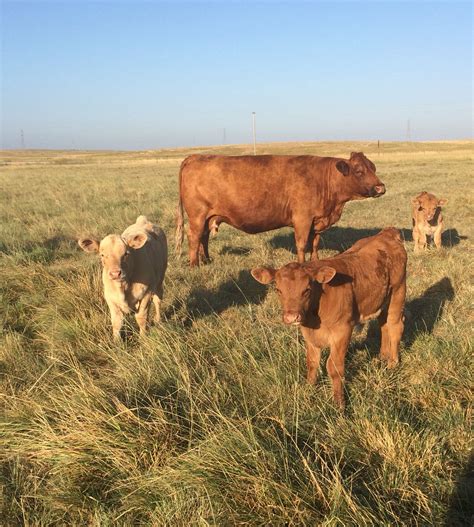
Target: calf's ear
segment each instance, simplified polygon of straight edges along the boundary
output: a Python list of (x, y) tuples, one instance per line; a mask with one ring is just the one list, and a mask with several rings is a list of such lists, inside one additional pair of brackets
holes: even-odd
[(419, 197), (415, 197), (411, 199), (411, 201), (413, 205), (418, 205), (416, 206), (420, 205), (420, 202), (418, 198)]
[(273, 281), (275, 276), (276, 270), (272, 268), (266, 267), (261, 267), (259, 268), (255, 268), (251, 270), (251, 274), (255, 280), (256, 280), (260, 283), (267, 285)]
[(448, 199), (443, 198), (438, 200), (438, 206), (444, 206), (448, 201)]
[(145, 244), (148, 239), (148, 236), (144, 233), (139, 233), (137, 234), (129, 237), (126, 241), (129, 247), (133, 248), (134, 249), (140, 249)]
[(85, 238), (84, 239), (80, 239), (78, 240), (78, 244), (84, 251), (89, 252), (98, 252), (99, 250), (99, 243), (97, 240)]
[(340, 173), (341, 172), (344, 176), (348, 176), (350, 171), (350, 169), (349, 164), (345, 161), (341, 160), (336, 163), (336, 167)]
[(336, 274), (336, 270), (333, 268), (328, 266), (324, 266), (314, 270), (312, 269), (307, 269), (307, 273), (315, 280), (320, 283), (328, 283), (333, 279)]

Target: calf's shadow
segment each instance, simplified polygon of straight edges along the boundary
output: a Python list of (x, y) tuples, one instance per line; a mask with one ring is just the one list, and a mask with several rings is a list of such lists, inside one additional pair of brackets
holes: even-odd
[[(405, 326), (402, 338), (402, 342), (406, 348), (410, 348), (420, 333), (432, 333), (436, 323), (443, 315), (446, 302), (454, 300), (455, 293), (451, 281), (447, 276), (440, 280), (426, 289), (422, 295), (407, 302), (405, 306)], [(367, 349), (372, 357), (378, 356), (380, 349), (381, 337), (379, 325), (377, 320), (370, 320), (368, 328), (367, 335), (364, 341), (353, 344), (353, 349)], [(350, 370), (351, 358), (351, 353), (348, 356), (348, 365)], [(357, 372), (351, 370), (349, 377), (355, 376)]]
[(235, 279), (231, 278), (222, 283), (216, 289), (208, 289), (203, 287), (193, 288), (184, 301), (180, 299), (166, 310), (165, 315), (168, 318), (180, 308), (184, 305), (186, 310), (186, 318), (184, 322), (185, 326), (191, 325), (194, 319), (201, 318), (211, 314), (219, 314), (231, 307), (242, 306), (250, 304), (257, 305), (264, 301), (269, 289), (255, 280), (247, 270), (241, 270)]

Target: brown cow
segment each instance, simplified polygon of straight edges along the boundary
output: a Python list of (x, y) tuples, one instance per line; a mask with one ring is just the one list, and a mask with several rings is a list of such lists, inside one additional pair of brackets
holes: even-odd
[(441, 207), (447, 203), (447, 199), (437, 199), (434, 195), (424, 191), (411, 200), (413, 207), (412, 211), (413, 239), (415, 243), (414, 249), (415, 253), (427, 247), (427, 237), (433, 237), (436, 248), (441, 249), (441, 236), (443, 228), (443, 218), (441, 212)]
[(284, 323), (300, 326), (306, 343), (307, 361), (307, 381), (312, 384), (316, 381), (322, 347), (330, 346), (327, 369), (332, 381), (335, 401), (343, 408), (344, 404), (343, 386), (345, 357), (354, 326), (358, 323), (377, 317), (381, 330), (381, 341), (380, 358), (388, 362), (388, 367), (394, 367), (399, 362), (399, 345), (404, 327), (403, 313), (406, 291), (406, 267), (407, 257), (399, 231), (394, 228), (386, 228), (376, 235), (358, 241), (348, 250), (332, 258), (304, 264), (293, 262), (277, 270), (266, 267), (256, 268), (250, 272), (259, 283), (268, 284), (274, 280), (282, 307)]
[(385, 186), (375, 174), (375, 165), (361, 153), (352, 153), (349, 160), (338, 158), (302, 155), (298, 156), (279, 156), (273, 155), (251, 156), (227, 156), (193, 155), (186, 158), (181, 165), (179, 182), (180, 194), (177, 216), (176, 243), (176, 253), (180, 255), (183, 238), (183, 205), (189, 219), (189, 229), (188, 236), (190, 264), (194, 266), (199, 264), (199, 258), (206, 261), (209, 257), (208, 249), (209, 233), (216, 234), (220, 223), (224, 222), (247, 233), (259, 233), (287, 226), (294, 226), (298, 260), (301, 264), (305, 261), (305, 245), (310, 244), (313, 259), (317, 259), (317, 248), (321, 233), (339, 220), (344, 206), (348, 201), (380, 196), (385, 193)]
[(120, 332), (125, 314), (133, 312), (140, 330), (140, 334), (145, 334), (149, 310), (152, 300), (155, 306), (155, 323), (160, 321), (160, 304), (163, 297), (163, 282), (167, 264), (167, 241), (164, 232), (158, 227), (147, 220), (145, 216), (139, 216), (135, 224), (128, 227), (121, 235), (113, 234), (106, 236), (102, 241), (86, 238), (78, 241), (81, 248), (87, 252), (99, 252), (103, 268), (102, 273), (105, 300), (109, 306), (114, 338), (120, 339)]

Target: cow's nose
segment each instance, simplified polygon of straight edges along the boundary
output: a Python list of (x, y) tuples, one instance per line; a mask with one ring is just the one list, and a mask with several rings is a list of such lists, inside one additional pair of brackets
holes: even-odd
[(108, 272), (110, 278), (114, 280), (118, 279), (121, 277), (122, 273), (120, 269), (116, 270), (110, 270), (109, 273)]
[(301, 324), (301, 314), (297, 313), (293, 313), (289, 312), (290, 313), (284, 313), (283, 318), (284, 323), (290, 325), (297, 325)]
[(385, 185), (381, 184), (382, 185), (378, 185), (374, 186), (374, 190), (377, 196), (378, 195), (382, 195), (386, 192)]

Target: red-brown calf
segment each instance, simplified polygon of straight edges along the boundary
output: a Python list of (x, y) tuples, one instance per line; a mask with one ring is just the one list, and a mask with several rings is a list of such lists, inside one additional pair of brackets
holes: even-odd
[(309, 383), (315, 383), (319, 366), (321, 349), (326, 346), (330, 347), (327, 369), (332, 381), (335, 400), (339, 406), (344, 407), (343, 383), (345, 357), (354, 327), (357, 323), (378, 317), (381, 330), (381, 340), (380, 357), (387, 362), (390, 369), (399, 363), (399, 345), (404, 327), (403, 312), (406, 293), (406, 268), (407, 256), (398, 230), (388, 227), (376, 235), (360, 240), (348, 250), (335, 257), (305, 264), (291, 263), (277, 270), (267, 267), (252, 269), (252, 276), (261, 283), (266, 284), (275, 281), (283, 312), (283, 323), (300, 326), (306, 343), (307, 363), (307, 379)]
[(447, 199), (437, 199), (434, 195), (424, 191), (412, 199), (412, 219), (413, 229), (414, 251), (417, 252), (427, 247), (427, 237), (433, 237), (435, 245), (437, 249), (441, 249), (441, 236), (443, 228), (443, 218), (441, 212), (441, 207), (447, 203)]

